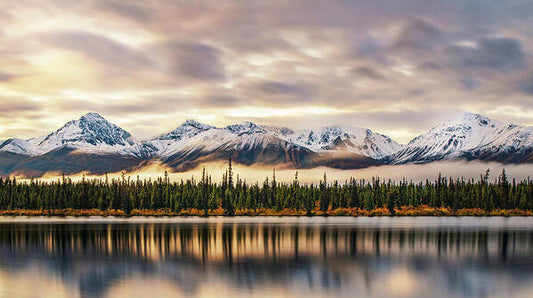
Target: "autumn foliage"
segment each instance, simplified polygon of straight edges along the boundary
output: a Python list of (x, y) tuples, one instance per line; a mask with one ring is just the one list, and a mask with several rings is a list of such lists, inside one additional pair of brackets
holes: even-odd
[[(488, 212), (478, 208), (461, 209), (454, 212), (448, 208), (436, 208), (425, 205), (416, 207), (410, 206), (403, 206), (395, 209), (393, 214), (385, 207), (381, 207), (368, 210), (357, 208), (340, 208), (333, 210), (322, 211), (318, 208), (313, 210), (309, 213), (303, 210), (285, 209), (279, 210), (262, 208), (256, 209), (236, 209), (234, 216), (351, 216), (355, 217), (364, 216), (370, 217), (375, 216), (533, 216), (533, 212), (528, 210), (520, 210), (516, 209), (508, 210), (493, 210)], [(116, 217), (139, 216), (159, 217), (166, 216), (225, 216), (226, 212), (222, 208), (203, 210), (192, 208), (187, 208), (178, 212), (162, 209), (153, 210), (147, 209), (132, 209), (128, 215), (125, 211), (118, 209), (101, 210), (97, 209), (72, 209), (38, 210), (17, 209), (9, 210), (0, 210), (0, 216), (72, 216), (77, 217), (100, 216), (112, 216)]]

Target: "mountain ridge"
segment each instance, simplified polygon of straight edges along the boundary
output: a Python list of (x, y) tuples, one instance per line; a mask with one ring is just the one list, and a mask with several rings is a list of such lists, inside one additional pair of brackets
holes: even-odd
[[(410, 163), (412, 162), (419, 163), (451, 159), (462, 159), (471, 160), (476, 159), (503, 162), (507, 161), (522, 162), (526, 160), (525, 156), (529, 155), (533, 150), (533, 127), (510, 124), (495, 120), (480, 114), (464, 113), (464, 115), (452, 117), (443, 123), (432, 128), (413, 139), (400, 150), (387, 158), (389, 163), (396, 164)], [(510, 155), (524, 156), (524, 158), (514, 158)]]
[[(118, 171), (131, 168), (146, 161), (158, 160), (179, 171), (189, 169), (207, 161), (233, 158), (235, 162), (244, 164), (281, 165), (297, 168), (310, 168), (320, 166), (349, 169), (387, 164), (426, 163), (442, 160), (470, 160), (493, 161), (505, 163), (520, 163), (533, 161), (533, 127), (504, 123), (479, 114), (467, 113), (453, 117), (430, 129), (403, 145), (384, 135), (365, 128), (334, 125), (316, 129), (293, 130), (289, 128), (260, 125), (247, 121), (222, 127), (218, 127), (188, 119), (174, 129), (146, 140), (137, 140), (127, 131), (109, 122), (99, 114), (92, 112), (70, 121), (49, 135), (28, 139), (11, 138), (0, 143), (0, 166), (0, 173), (7, 174), (19, 172), (42, 173), (49, 171), (76, 171), (85, 169), (89, 171)], [(98, 166), (99, 161), (111, 166)], [(71, 154), (78, 154), (79, 159), (73, 158)]]

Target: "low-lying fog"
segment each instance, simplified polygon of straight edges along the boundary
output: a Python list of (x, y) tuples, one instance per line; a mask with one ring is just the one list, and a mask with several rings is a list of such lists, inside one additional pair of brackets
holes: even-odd
[[(369, 179), (376, 177), (398, 181), (404, 178), (417, 182), (428, 179), (432, 180), (437, 178), (439, 173), (446, 177), (458, 178), (463, 177), (467, 179), (473, 178), (477, 179), (490, 168), (490, 180), (495, 180), (505, 167), (509, 179), (516, 178), (517, 180), (526, 179), (533, 174), (533, 168), (532, 164), (514, 165), (503, 165), (499, 163), (484, 163), (476, 161), (470, 162), (455, 161), (453, 162), (435, 162), (428, 164), (415, 164), (371, 167), (363, 169), (349, 170), (344, 170), (322, 167), (311, 169), (275, 169), (276, 181), (292, 181), (297, 171), (299, 183), (316, 183), (320, 181), (326, 172), (328, 181), (337, 180), (342, 183), (352, 177), (359, 179)], [(219, 162), (210, 162), (202, 165), (192, 170), (185, 172), (173, 173), (171, 169), (161, 164), (152, 164), (136, 171), (123, 173), (126, 178), (135, 179), (143, 179), (163, 177), (166, 170), (172, 182), (190, 178), (201, 179), (203, 166), (212, 178), (213, 182), (219, 182), (227, 168), (227, 163)], [(238, 176), (249, 183), (263, 182), (267, 176), (271, 179), (274, 167), (255, 166), (248, 166), (233, 164), (234, 180)], [(62, 175), (55, 173), (48, 173), (39, 180), (56, 180)], [(82, 180), (84, 173), (68, 176), (75, 181)], [(122, 172), (108, 174), (109, 179), (122, 177)], [(105, 176), (98, 176), (85, 173), (86, 179), (102, 178)]]

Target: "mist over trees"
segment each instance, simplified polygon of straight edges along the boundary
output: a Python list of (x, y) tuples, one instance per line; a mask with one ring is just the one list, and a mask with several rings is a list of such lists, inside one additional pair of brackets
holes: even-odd
[(186, 209), (195, 209), (207, 215), (209, 210), (222, 210), (222, 214), (234, 215), (237, 210), (252, 210), (265, 209), (277, 211), (284, 210), (297, 210), (309, 215), (316, 211), (326, 212), (346, 208), (369, 210), (377, 208), (386, 208), (392, 216), (400, 206), (447, 208), (452, 211), (477, 208), (485, 211), (518, 209), (523, 210), (533, 210), (533, 181), (529, 179), (518, 181), (514, 179), (510, 182), (504, 169), (497, 178), (491, 180), (488, 170), (477, 179), (455, 179), (439, 176), (434, 180), (416, 183), (405, 179), (397, 182), (376, 177), (369, 180), (351, 178), (345, 181), (328, 180), (326, 172), (318, 185), (299, 183), (297, 171), (292, 182), (277, 182), (274, 169), (271, 177), (266, 177), (263, 183), (249, 183), (234, 173), (230, 159), (228, 168), (224, 174), (221, 181), (215, 182), (204, 167), (200, 181), (192, 178), (175, 182), (171, 182), (167, 173), (162, 178), (141, 180), (123, 176), (119, 179), (86, 179), (76, 182), (64, 176), (56, 181), (50, 182), (35, 180), (22, 183), (13, 178), (0, 179), (0, 210), (14, 210), (19, 209), (34, 210), (82, 209), (121, 210), (128, 214), (133, 210), (164, 210), (177, 213)]

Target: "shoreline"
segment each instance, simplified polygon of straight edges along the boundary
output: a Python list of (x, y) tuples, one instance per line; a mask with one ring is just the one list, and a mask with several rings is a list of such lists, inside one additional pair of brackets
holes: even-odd
[(334, 210), (323, 211), (315, 209), (310, 211), (285, 209), (280, 210), (260, 208), (255, 210), (249, 209), (243, 209), (235, 210), (234, 214), (229, 214), (220, 208), (213, 210), (184, 209), (178, 212), (167, 210), (141, 210), (135, 209), (128, 212), (118, 209), (105, 210), (93, 209), (72, 209), (40, 210), (21, 209), (5, 210), (0, 210), (0, 217), (13, 217), (20, 216), (35, 217), (39, 216), (62, 217), (87, 217), (91, 216), (114, 217), (178, 217), (195, 216), (199, 217), (244, 216), (265, 216), (280, 217), (287, 216), (310, 217), (325, 217), (329, 216), (352, 217), (415, 217), (419, 216), (452, 217), (472, 216), (476, 217), (513, 216), (519, 216), (526, 217), (533, 216), (533, 211), (527, 210), (510, 209), (486, 211), (481, 209), (461, 209), (454, 211), (447, 208), (437, 208), (426, 206), (403, 206), (405, 207), (395, 208), (393, 213), (385, 207), (369, 210), (354, 208), (341, 208)]

